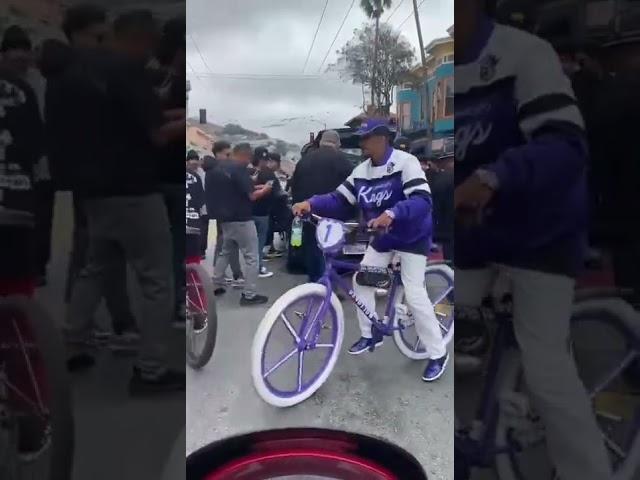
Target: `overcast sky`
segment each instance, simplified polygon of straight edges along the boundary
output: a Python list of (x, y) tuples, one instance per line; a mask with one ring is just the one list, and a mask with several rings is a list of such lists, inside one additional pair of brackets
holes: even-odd
[[(327, 65), (336, 60), (335, 51), (351, 38), (354, 29), (360, 27), (366, 20), (357, 0), (330, 53), (320, 78), (230, 78), (228, 74), (273, 75), (301, 75), (326, 0), (187, 0), (187, 48), (188, 76), (192, 85), (189, 106), (191, 116), (197, 116), (198, 108), (207, 108), (209, 121), (220, 124), (239, 123), (247, 128), (266, 133), (273, 137), (301, 144), (307, 140), (309, 131), (322, 129), (325, 121), (328, 127), (339, 127), (360, 111), (362, 96), (360, 87), (341, 80), (334, 74), (324, 74)], [(352, 0), (330, 0), (305, 71), (305, 75), (316, 75)], [(433, 38), (445, 36), (447, 28), (453, 24), (453, 0), (418, 0), (425, 45)], [(397, 6), (399, 8), (388, 22), (397, 28), (412, 12), (412, 0), (394, 0), (392, 8), (382, 16), (384, 22)], [(414, 47), (419, 58), (417, 34), (412, 16), (399, 28)], [(203, 74), (215, 73), (213, 77), (197, 77), (195, 73)], [(281, 119), (298, 118), (285, 123)]]

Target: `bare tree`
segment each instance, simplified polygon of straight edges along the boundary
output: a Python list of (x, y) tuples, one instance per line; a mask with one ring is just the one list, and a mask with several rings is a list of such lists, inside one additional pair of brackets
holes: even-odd
[[(373, 40), (376, 34), (373, 26), (365, 24), (361, 29), (355, 29), (353, 38), (344, 45), (338, 52), (338, 58), (336, 63), (329, 66), (329, 69), (338, 71), (342, 78), (351, 80), (355, 84), (371, 87), (372, 96), (372, 106), (381, 114), (388, 114), (390, 107), (393, 102), (393, 89), (406, 75), (414, 67), (415, 55), (413, 47), (401, 34), (385, 24), (381, 25), (378, 32), (378, 60), (374, 61), (372, 53), (374, 49)], [(374, 85), (372, 73), (375, 69), (378, 73)]]

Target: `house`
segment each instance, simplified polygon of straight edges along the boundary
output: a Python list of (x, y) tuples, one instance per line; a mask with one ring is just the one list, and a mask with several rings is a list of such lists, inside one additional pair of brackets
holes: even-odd
[(196, 124), (189, 120), (188, 119), (186, 127), (186, 150), (196, 150), (200, 155), (211, 154), (213, 144), (217, 139), (215, 135), (210, 132), (205, 131), (202, 125)]
[[(428, 95), (427, 104), (429, 129), (433, 140), (437, 140), (454, 137), (454, 26), (447, 30), (448, 36), (434, 39), (425, 48), (427, 56), (427, 89)], [(442, 142), (443, 146), (451, 142)]]
[(397, 88), (396, 99), (398, 115), (398, 127), (402, 134), (407, 136), (413, 140), (418, 140), (426, 146), (420, 149), (426, 154), (433, 152), (439, 152), (450, 146), (454, 127), (454, 25), (447, 30), (448, 36), (432, 40), (426, 47), (426, 67), (420, 66), (411, 71)]
[(398, 117), (398, 128), (402, 134), (408, 135), (418, 130), (423, 130), (428, 128), (427, 106), (428, 93), (427, 86), (427, 77), (426, 70), (421, 66), (416, 68), (407, 75), (402, 83), (397, 89), (396, 98)]

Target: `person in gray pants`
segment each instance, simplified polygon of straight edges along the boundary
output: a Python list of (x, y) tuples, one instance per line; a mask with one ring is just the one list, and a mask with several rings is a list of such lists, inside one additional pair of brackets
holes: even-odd
[(240, 304), (246, 306), (266, 303), (269, 298), (255, 293), (258, 274), (258, 237), (252, 213), (253, 202), (270, 194), (272, 186), (267, 185), (255, 186), (247, 168), (252, 158), (252, 150), (249, 144), (244, 143), (234, 146), (232, 159), (221, 162), (219, 174), (207, 177), (207, 186), (205, 190), (208, 211), (210, 206), (218, 212), (217, 216), (223, 236), (221, 251), (216, 261), (213, 280), (216, 287), (215, 295), (225, 294), (225, 273), (235, 249), (239, 250), (244, 260), (244, 274), (245, 282)]

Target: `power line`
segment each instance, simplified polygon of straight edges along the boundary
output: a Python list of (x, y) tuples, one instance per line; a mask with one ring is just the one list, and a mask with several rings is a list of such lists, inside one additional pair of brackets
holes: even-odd
[(195, 72), (193, 73), (199, 78), (212, 78), (227, 79), (250, 80), (319, 80), (317, 79), (328, 80), (332, 77), (318, 75), (304, 74), (297, 75), (285, 74), (264, 74), (242, 73), (217, 73)]
[(320, 27), (324, 18), (325, 13), (328, 6), (329, 0), (325, 0), (325, 4), (319, 21), (313, 38), (312, 43), (309, 49), (305, 63), (302, 71), (303, 75), (305, 71), (316, 40)]
[[(398, 25), (397, 29), (399, 29), (411, 18), (412, 18), (415, 12), (413, 10), (410, 15), (400, 24)], [(418, 6), (417, 8), (419, 9), (425, 2), (427, 0), (422, 0)]]
[(333, 48), (334, 45), (345, 24), (348, 17), (352, 10), (356, 0), (352, 0), (352, 2), (349, 9), (345, 15), (341, 24), (329, 48), (328, 49), (326, 54), (317, 72), (320, 73)]
[(202, 62), (207, 70), (212, 73), (213, 73), (211, 69), (208, 65), (201, 52), (197, 43), (194, 38), (192, 34), (189, 34), (190, 37)]
[(400, 1), (397, 6), (393, 11), (387, 18), (384, 22), (384, 23), (388, 23), (390, 20), (398, 10), (402, 4), (403, 4), (404, 0), (400, 0)]

